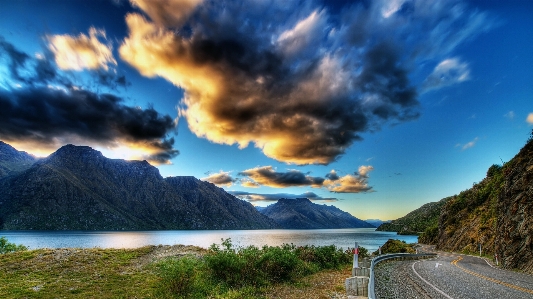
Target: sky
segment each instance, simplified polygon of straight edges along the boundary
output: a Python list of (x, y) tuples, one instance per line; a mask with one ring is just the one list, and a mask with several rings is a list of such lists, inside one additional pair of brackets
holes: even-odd
[(282, 198), (306, 197), (319, 204), (333, 205), (361, 219), (397, 219), (426, 203), (455, 195), (483, 179), (489, 166), (509, 161), (524, 145), (533, 128), (533, 0), (473, 1), (392, 0), (316, 1), (259, 0), (239, 1), (177, 0), (61, 0), (2, 0), (0, 7), (0, 139), (20, 150), (44, 157), (66, 144), (89, 145), (109, 158), (146, 160), (158, 168), (162, 176), (193, 176), (212, 183), (257, 206), (267, 206)]

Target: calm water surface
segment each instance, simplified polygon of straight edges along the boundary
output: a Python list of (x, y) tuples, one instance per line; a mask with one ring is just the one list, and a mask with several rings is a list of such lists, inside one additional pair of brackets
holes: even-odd
[(264, 245), (275, 246), (292, 243), (298, 246), (305, 245), (323, 246), (332, 244), (342, 248), (354, 247), (355, 242), (371, 251), (375, 251), (390, 238), (403, 240), (409, 243), (417, 242), (417, 236), (402, 236), (392, 232), (380, 232), (373, 229), (360, 228), (358, 229), (330, 229), (308, 230), (221, 230), (189, 231), (185, 230), (161, 231), (40, 231), (0, 231), (0, 236), (5, 236), (9, 242), (26, 245), (31, 249), (44, 248), (90, 248), (94, 247), (107, 248), (134, 248), (149, 245), (173, 245), (177, 244), (194, 245), (207, 248), (214, 243), (220, 244), (222, 239), (230, 238), (235, 246), (245, 246), (254, 245), (260, 248)]

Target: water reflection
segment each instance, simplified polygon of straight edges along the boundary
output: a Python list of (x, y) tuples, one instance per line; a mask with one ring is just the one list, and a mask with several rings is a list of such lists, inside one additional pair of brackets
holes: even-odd
[(209, 247), (212, 243), (220, 244), (222, 239), (230, 238), (235, 246), (245, 246), (253, 245), (259, 247), (266, 245), (275, 246), (292, 243), (298, 246), (311, 245), (319, 246), (332, 245), (343, 248), (353, 247), (355, 242), (371, 251), (375, 250), (390, 238), (403, 240), (410, 244), (417, 241), (417, 236), (401, 236), (391, 232), (378, 232), (373, 229), (323, 229), (321, 230), (217, 230), (195, 231), (63, 231), (1, 231), (0, 236), (5, 236), (11, 243), (27, 245), (30, 249), (43, 248), (64, 248), (68, 247), (89, 248), (93, 247), (108, 248), (135, 248), (147, 245), (173, 245), (178, 244), (199, 246), (205, 248)]

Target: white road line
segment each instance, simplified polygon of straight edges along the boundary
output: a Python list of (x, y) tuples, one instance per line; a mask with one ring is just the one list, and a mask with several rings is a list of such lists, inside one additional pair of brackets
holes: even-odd
[(434, 289), (438, 292), (444, 296), (449, 299), (454, 299), (448, 295), (433, 285), (423, 278), (421, 277), (423, 276), (419, 275), (415, 269), (414, 265), (421, 261), (418, 261), (412, 264), (412, 269), (417, 276), (423, 281)]

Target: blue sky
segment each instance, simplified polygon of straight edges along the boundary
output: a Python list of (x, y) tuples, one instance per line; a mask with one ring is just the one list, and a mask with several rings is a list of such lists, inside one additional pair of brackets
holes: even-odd
[(533, 127), (533, 1), (253, 1), (236, 2), (191, 0), (175, 1), (23, 1), (3, 0), (0, 15), (0, 140), (36, 155), (45, 156), (65, 144), (89, 145), (111, 158), (144, 159), (157, 166), (163, 176), (191, 175), (212, 182), (255, 205), (266, 206), (281, 197), (308, 197), (317, 203), (334, 205), (360, 218), (396, 219), (428, 202), (458, 193), (483, 179), (489, 166), (510, 160), (525, 143)]

